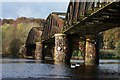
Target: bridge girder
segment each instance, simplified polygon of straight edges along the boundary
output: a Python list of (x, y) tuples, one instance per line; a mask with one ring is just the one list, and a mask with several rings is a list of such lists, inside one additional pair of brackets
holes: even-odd
[[(108, 5), (101, 9), (82, 19), (83, 20), (78, 20), (77, 22), (72, 24), (71, 26), (70, 24), (68, 28), (63, 31), (64, 33), (69, 34), (81, 33), (88, 34), (96, 34), (102, 31), (103, 31), (116, 27), (120, 27), (120, 17), (119, 19), (120, 13), (120, 2), (115, 2), (108, 4)], [(67, 26), (68, 26), (68, 25), (64, 25)]]

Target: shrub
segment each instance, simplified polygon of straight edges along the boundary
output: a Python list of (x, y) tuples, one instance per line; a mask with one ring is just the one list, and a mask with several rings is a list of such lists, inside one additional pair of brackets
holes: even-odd
[(101, 49), (100, 51), (99, 58), (102, 59), (117, 59), (118, 58), (117, 51), (118, 50), (107, 50)]

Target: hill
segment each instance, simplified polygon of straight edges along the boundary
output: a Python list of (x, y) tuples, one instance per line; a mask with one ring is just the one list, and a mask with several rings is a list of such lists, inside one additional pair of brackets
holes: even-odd
[(15, 52), (15, 54), (18, 54), (19, 52), (20, 46), (25, 44), (29, 33), (32, 28), (35, 27), (39, 27), (43, 28), (45, 21), (44, 19), (36, 18), (32, 18), (20, 17), (15, 20), (13, 19), (1, 19), (0, 22), (2, 31), (1, 32), (2, 36), (1, 34), (2, 39), (0, 43), (2, 46), (0, 47), (2, 47), (0, 51), (0, 53), (1, 51), (3, 55), (9, 55), (14, 54), (11, 52)]
[[(20, 46), (25, 44), (26, 41), (29, 33), (32, 28), (34, 27), (38, 27), (43, 28), (44, 24), (45, 24), (45, 20), (44, 19), (36, 18), (32, 18), (20, 17), (15, 20), (13, 19), (0, 19), (0, 27), (1, 25), (0, 32), (0, 37), (2, 37), (2, 39), (0, 39), (0, 45), (1, 43), (0, 49), (0, 53), (3, 53), (3, 55), (11, 55), (13, 50), (16, 50), (14, 51), (16, 54), (19, 53)], [(100, 45), (101, 50), (100, 54), (102, 55), (101, 58), (104, 55), (115, 54), (120, 57), (120, 27), (116, 27), (118, 28), (114, 28), (103, 32), (102, 33), (100, 41), (101, 42), (100, 44), (101, 46)]]

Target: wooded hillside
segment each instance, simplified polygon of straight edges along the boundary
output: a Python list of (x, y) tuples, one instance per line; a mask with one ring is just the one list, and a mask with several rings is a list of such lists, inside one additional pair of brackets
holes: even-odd
[[(27, 39), (27, 37), (30, 31), (33, 27), (39, 27), (43, 28), (44, 23), (45, 25), (45, 20), (43, 19), (38, 19), (40, 18), (36, 19), (32, 18), (21, 17), (19, 18), (15, 19), (17, 20), (9, 19), (0, 19), (0, 27), (1, 25), (0, 32), (0, 38), (1, 36), (0, 43), (0, 52), (5, 55), (9, 55), (13, 54), (15, 57), (19, 52), (20, 46), (24, 44), (25, 44), (25, 43)], [(116, 51), (111, 51), (112, 53), (115, 52), (114, 53), (119, 55), (120, 53), (120, 27), (116, 27), (118, 28), (114, 28), (106, 31), (104, 33), (103, 31), (102, 38), (104, 39), (102, 39), (100, 44), (102, 44), (102, 51), (100, 52), (104, 53), (108, 54), (106, 53), (109, 53), (103, 50), (114, 50)]]
[(0, 35), (2, 39), (1, 38), (2, 42), (1, 40), (2, 48), (1, 48), (2, 50), (1, 51), (3, 55), (11, 55), (11, 54), (15, 56), (17, 56), (17, 55), (19, 52), (20, 46), (26, 43), (26, 42), (29, 32), (32, 28), (33, 27), (42, 27), (42, 29), (45, 22), (45, 20), (43, 19), (38, 19), (40, 18), (36, 19), (32, 18), (21, 17), (19, 18), (15, 19), (17, 20), (9, 19), (4, 19), (0, 21), (2, 21), (1, 25), (2, 23), (1, 28), (2, 30)]

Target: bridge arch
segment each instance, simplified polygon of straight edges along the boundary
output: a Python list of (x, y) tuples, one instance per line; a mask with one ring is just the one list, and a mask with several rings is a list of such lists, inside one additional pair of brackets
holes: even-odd
[(26, 56), (30, 56), (34, 58), (35, 58), (35, 51), (38, 47), (37, 48), (38, 42), (42, 41), (41, 40), (42, 32), (42, 28), (38, 27), (33, 27), (30, 31), (27, 38), (26, 43), (26, 47), (25, 45), (26, 49)]

